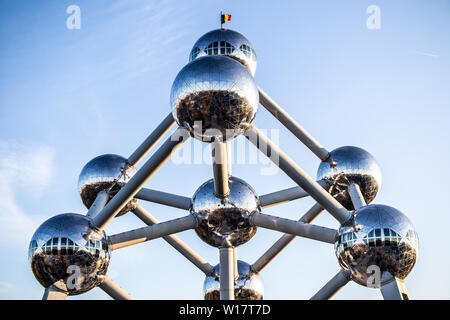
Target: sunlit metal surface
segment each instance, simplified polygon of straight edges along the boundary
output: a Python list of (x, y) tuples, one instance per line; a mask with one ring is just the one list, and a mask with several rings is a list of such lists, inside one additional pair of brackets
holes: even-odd
[(235, 31), (227, 29), (216, 29), (218, 30), (213, 30), (205, 34), (194, 44), (189, 57), (189, 61), (192, 61), (198, 58), (208, 55), (224, 55), (235, 59), (244, 65), (251, 73), (254, 76), (257, 64), (257, 57), (252, 45), (243, 35)]
[[(264, 287), (259, 274), (252, 272), (249, 264), (238, 259), (237, 264), (239, 277), (235, 282), (235, 300), (262, 300), (264, 295)], [(220, 300), (220, 281), (219, 277), (220, 273), (220, 266), (219, 264), (214, 267), (215, 272), (215, 276), (206, 276), (204, 283), (203, 288), (204, 300)]]
[[(69, 295), (77, 295), (86, 292), (100, 284), (101, 280), (101, 276), (105, 275), (110, 261), (110, 252), (108, 247), (105, 233), (92, 230), (89, 226), (90, 219), (83, 215), (68, 213), (64, 213), (51, 218), (44, 222), (37, 230), (32, 237), (29, 248), (29, 260), (33, 273), (42, 286), (47, 287), (60, 280), (64, 283)], [(77, 266), (79, 269), (79, 278), (78, 273)]]
[(317, 180), (322, 180), (326, 182), (326, 188), (347, 210), (355, 210), (347, 189), (348, 185), (352, 183), (359, 185), (361, 192), (368, 204), (376, 197), (377, 193), (381, 186), (382, 178), (381, 171), (378, 164), (372, 155), (366, 151), (360, 148), (351, 146), (345, 146), (336, 149), (331, 152), (331, 157), (335, 162), (336, 166), (334, 168), (328, 161), (322, 161), (318, 169)]
[[(355, 212), (354, 218), (350, 220), (347, 224), (340, 227), (337, 240), (335, 244), (335, 250), (339, 263), (343, 269), (351, 271), (351, 279), (362, 285), (378, 287), (383, 284), (380, 277), (377, 283), (376, 275), (381, 276), (385, 270), (397, 278), (404, 279), (410, 272), (415, 264), (418, 253), (418, 237), (409, 219), (397, 209), (383, 205), (373, 204), (361, 208)], [(378, 267), (380, 272), (374, 275), (374, 266)]]
[(260, 212), (260, 206), (258, 197), (253, 189), (244, 181), (235, 177), (230, 177), (229, 180), (230, 193), (228, 197), (222, 200), (214, 195), (214, 182), (212, 179), (203, 184), (194, 194), (192, 201), (191, 213), (197, 217), (199, 223), (195, 231), (200, 238), (207, 243), (215, 247), (220, 247), (226, 237), (229, 240), (232, 246), (238, 246), (250, 240), (256, 232), (257, 228), (251, 225), (249, 218), (253, 212)]
[(174, 117), (179, 125), (187, 128), (192, 136), (202, 141), (209, 142), (214, 138), (223, 141), (232, 139), (242, 133), (254, 119), (258, 106), (259, 95), (255, 82), (249, 71), (234, 59), (224, 56), (206, 56), (195, 60), (184, 67), (177, 76), (173, 84), (171, 92), (171, 104)]
[[(97, 157), (88, 162), (83, 168), (80, 174), (78, 182), (78, 189), (82, 200), (85, 206), (89, 208), (95, 200), (99, 192), (103, 190), (110, 190), (111, 197), (120, 190), (121, 187), (130, 180), (132, 176), (136, 173), (136, 168), (127, 164), (127, 159), (121, 156), (112, 154), (106, 154)], [(122, 215), (129, 211), (133, 210), (136, 206), (137, 200), (133, 199), (119, 212), (118, 216)]]

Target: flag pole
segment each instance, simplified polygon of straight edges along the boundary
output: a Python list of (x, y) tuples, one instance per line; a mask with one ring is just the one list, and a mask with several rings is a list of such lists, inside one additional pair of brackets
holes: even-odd
[(220, 15), (221, 29), (223, 29), (222, 15), (222, 11), (221, 10)]

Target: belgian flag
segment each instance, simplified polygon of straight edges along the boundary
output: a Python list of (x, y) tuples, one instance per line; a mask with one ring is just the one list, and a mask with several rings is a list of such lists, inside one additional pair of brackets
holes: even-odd
[(231, 20), (231, 15), (229, 14), (221, 14), (221, 24), (225, 24), (224, 23)]

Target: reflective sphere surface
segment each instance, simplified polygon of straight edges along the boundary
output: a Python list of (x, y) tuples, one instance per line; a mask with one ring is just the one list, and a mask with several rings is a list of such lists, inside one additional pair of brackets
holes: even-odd
[(191, 52), (189, 61), (192, 61), (198, 58), (209, 55), (222, 55), (230, 57), (242, 63), (251, 73), (254, 76), (257, 64), (257, 57), (252, 45), (243, 35), (235, 31), (227, 29), (218, 29), (209, 32), (204, 35), (195, 43)]
[(230, 140), (244, 132), (255, 116), (258, 106), (259, 97), (258, 90), (253, 78), (247, 69), (235, 60), (224, 56), (206, 56), (195, 60), (184, 67), (177, 76), (172, 86), (171, 93), (171, 103), (173, 115), (179, 125), (188, 129), (191, 135), (201, 141), (210, 142), (213, 138), (221, 141)]
[[(235, 300), (263, 300), (264, 288), (259, 274), (252, 272), (249, 264), (245, 262), (238, 260), (237, 263), (239, 277), (235, 282)], [(204, 282), (203, 288), (204, 300), (220, 300), (220, 266), (219, 264), (214, 267), (216, 276), (207, 276)]]
[(410, 272), (415, 264), (418, 253), (418, 237), (408, 218), (398, 210), (384, 205), (373, 204), (361, 208), (355, 212), (354, 217), (347, 223), (340, 227), (337, 240), (335, 244), (335, 251), (340, 265), (343, 269), (351, 271), (351, 279), (364, 286), (378, 287), (385, 284), (380, 281), (374, 283), (374, 266), (379, 267), (379, 277), (386, 271), (397, 278), (404, 279)]
[[(120, 190), (121, 187), (130, 180), (132, 176), (136, 173), (136, 168), (127, 164), (127, 159), (121, 156), (112, 154), (106, 154), (97, 157), (88, 162), (83, 168), (80, 174), (78, 182), (78, 189), (82, 200), (85, 206), (89, 209), (96, 198), (98, 193), (104, 190), (110, 190), (111, 197)], [(125, 214), (125, 213), (134, 209), (137, 203), (137, 199), (133, 199), (119, 212), (118, 216)]]
[(359, 185), (361, 192), (365, 199), (366, 203), (370, 203), (376, 196), (381, 185), (382, 179), (381, 171), (378, 164), (373, 156), (369, 153), (361, 148), (350, 146), (346, 146), (335, 149), (331, 153), (331, 157), (336, 163), (335, 167), (331, 166), (327, 161), (322, 161), (318, 169), (317, 180), (324, 180), (326, 182), (326, 188), (347, 210), (355, 210), (347, 190), (348, 185), (352, 183)]
[[(68, 213), (64, 213), (51, 218), (44, 222), (37, 230), (32, 237), (29, 248), (29, 259), (33, 274), (43, 287), (47, 288), (57, 281), (62, 280), (69, 295), (77, 295), (88, 291), (101, 283), (101, 276), (105, 275), (110, 261), (110, 251), (108, 247), (105, 233), (92, 230), (89, 226), (90, 219), (83, 215)], [(79, 273), (79, 277), (75, 276)]]
[(259, 199), (254, 190), (244, 181), (235, 177), (229, 177), (230, 194), (224, 201), (214, 195), (214, 182), (212, 179), (203, 184), (195, 193), (192, 199), (191, 213), (195, 215), (199, 223), (195, 231), (200, 238), (207, 243), (215, 247), (221, 247), (224, 239), (227, 238), (233, 246), (237, 246), (246, 242), (252, 238), (256, 232), (257, 228), (251, 225), (249, 218), (253, 212), (260, 212), (260, 208)]

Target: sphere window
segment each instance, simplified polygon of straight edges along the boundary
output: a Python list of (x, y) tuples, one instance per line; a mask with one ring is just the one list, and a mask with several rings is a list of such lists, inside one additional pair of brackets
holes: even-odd
[[(236, 48), (229, 43), (225, 41), (220, 41), (220, 43), (217, 41), (210, 43), (206, 49), (205, 47), (205, 52), (207, 55), (211, 55), (226, 54), (231, 54), (234, 50)], [(195, 50), (195, 48), (193, 53), (194, 55)], [(197, 53), (196, 57), (199, 54)]]
[(191, 61), (195, 60), (201, 51), (198, 47), (196, 47), (192, 50), (191, 57)]
[(253, 49), (249, 46), (248, 45), (242, 44), (239, 48), (247, 57), (255, 61), (256, 61), (256, 55)]

